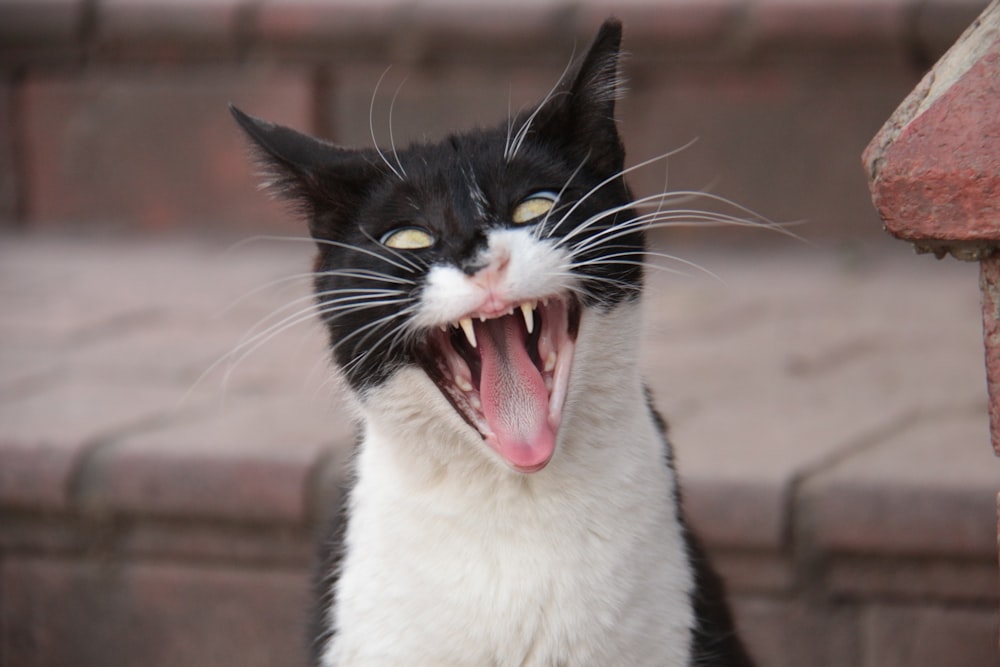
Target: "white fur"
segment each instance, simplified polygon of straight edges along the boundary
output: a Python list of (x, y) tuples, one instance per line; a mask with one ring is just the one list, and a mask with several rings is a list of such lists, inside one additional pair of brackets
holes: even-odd
[[(512, 471), (456, 413), (421, 369), (408, 368), (360, 399), (365, 432), (358, 456), (342, 572), (336, 591), (337, 605), (329, 620), (336, 632), (323, 654), (323, 664), (330, 667), (565, 666), (688, 665), (693, 622), (690, 600), (693, 580), (673, 495), (676, 481), (666, 463), (662, 442), (648, 412), (637, 364), (639, 306), (631, 302), (604, 313), (592, 308), (583, 312), (570, 391), (554, 457), (546, 468), (529, 476)], [(438, 289), (461, 295), (465, 287), (435, 283), (428, 302), (436, 322), (464, 315), (463, 305), (449, 306)], [(505, 244), (542, 245), (519, 229), (520, 239), (505, 232), (492, 237), (489, 252), (498, 253)], [(545, 263), (526, 262), (510, 279), (515, 282)], [(530, 288), (551, 290), (563, 278), (553, 274)], [(441, 283), (469, 279), (441, 269)], [(548, 266), (563, 261), (551, 250)], [(531, 298), (505, 283), (516, 298)]]

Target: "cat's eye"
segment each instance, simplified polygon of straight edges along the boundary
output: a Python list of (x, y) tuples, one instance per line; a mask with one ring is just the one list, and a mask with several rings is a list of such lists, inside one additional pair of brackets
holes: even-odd
[(400, 250), (407, 250), (424, 249), (432, 246), (435, 241), (434, 237), (427, 231), (418, 227), (403, 227), (389, 231), (381, 237), (380, 242), (387, 247)]
[(545, 191), (533, 194), (516, 206), (511, 217), (512, 222), (516, 224), (526, 224), (534, 221), (551, 211), (558, 197), (555, 193)]

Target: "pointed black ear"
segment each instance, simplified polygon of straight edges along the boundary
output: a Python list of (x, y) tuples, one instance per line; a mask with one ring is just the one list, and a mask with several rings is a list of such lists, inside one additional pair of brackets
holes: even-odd
[(610, 18), (603, 23), (589, 49), (579, 62), (567, 84), (541, 105), (538, 119), (539, 129), (538, 134), (549, 141), (553, 141), (580, 159), (587, 158), (587, 163), (598, 168), (602, 173), (609, 174), (622, 170), (624, 162), (624, 150), (615, 121), (615, 104), (622, 91), (623, 84), (619, 68), (622, 23), (616, 19)]
[(267, 171), (269, 178), (265, 186), (275, 194), (292, 202), (298, 210), (308, 218), (311, 232), (316, 238), (329, 238), (336, 235), (336, 228), (358, 209), (371, 183), (380, 174), (362, 152), (342, 148), (283, 126), (253, 117), (230, 105), (230, 112), (254, 146), (257, 158)]

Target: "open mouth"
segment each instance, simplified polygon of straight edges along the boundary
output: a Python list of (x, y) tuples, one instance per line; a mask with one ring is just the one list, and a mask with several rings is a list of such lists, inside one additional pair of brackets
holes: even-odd
[(425, 371), (457, 411), (512, 468), (525, 473), (538, 471), (548, 463), (553, 454), (566, 396), (580, 318), (580, 307), (572, 296), (559, 296), (510, 306), (507, 314), (490, 318), (473, 313), (429, 334), (420, 356)]

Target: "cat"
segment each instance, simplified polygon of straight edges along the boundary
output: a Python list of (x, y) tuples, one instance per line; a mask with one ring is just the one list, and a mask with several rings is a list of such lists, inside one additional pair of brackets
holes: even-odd
[(638, 359), (646, 217), (638, 215), (624, 177), (624, 149), (615, 122), (622, 24), (609, 18), (573, 69), (538, 105), (491, 129), (479, 129), (399, 150), (347, 149), (230, 109), (272, 177), (270, 187), (299, 208), (318, 247), (314, 278), (319, 315), (328, 331), (334, 364), (347, 385), (361, 430), (343, 517), (322, 578), (314, 662), (325, 667), (404, 666), (749, 666), (752, 662), (736, 634), (720, 582), (685, 523), (666, 429), (643, 382)]

